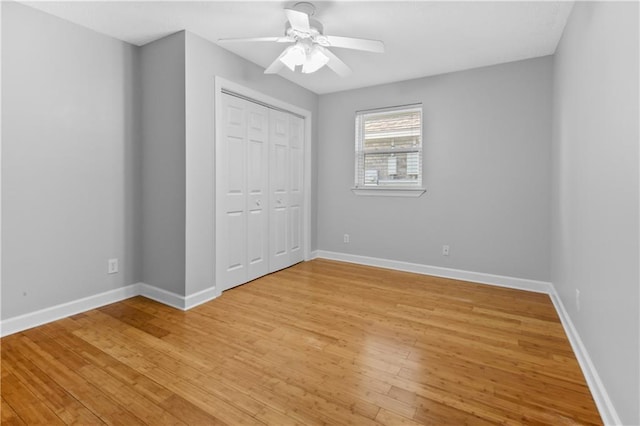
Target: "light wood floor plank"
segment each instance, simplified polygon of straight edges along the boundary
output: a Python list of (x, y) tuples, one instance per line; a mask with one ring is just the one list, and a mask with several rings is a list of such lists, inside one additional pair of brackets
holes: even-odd
[(602, 424), (590, 393), (552, 303), (547, 295), (325, 260), (314, 260), (274, 273), (224, 293), (221, 297), (184, 313), (139, 296), (17, 334), (2, 339), (2, 424), (68, 424), (315, 425), (328, 424), (379, 425)]
[(42, 370), (28, 359), (23, 357), (19, 357), (14, 354), (7, 351), (5, 354), (5, 360), (8, 360), (3, 367), (16, 376), (25, 387), (29, 389), (32, 393), (50, 409), (54, 412), (67, 424), (105, 424), (101, 420), (53, 380)]
[(59, 425), (64, 424), (60, 418), (42, 401), (21, 383), (19, 379), (4, 368), (2, 374), (2, 397), (21, 420), (28, 424), (51, 425)]
[(7, 425), (24, 425), (24, 422), (17, 414), (4, 398), (2, 398), (0, 408), (0, 424)]

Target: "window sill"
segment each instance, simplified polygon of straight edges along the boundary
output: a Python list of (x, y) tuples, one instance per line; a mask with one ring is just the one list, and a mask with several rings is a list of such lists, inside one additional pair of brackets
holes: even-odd
[(374, 188), (352, 188), (353, 193), (360, 196), (376, 196), (399, 197), (420, 197), (427, 190), (423, 188), (414, 188), (380, 187)]

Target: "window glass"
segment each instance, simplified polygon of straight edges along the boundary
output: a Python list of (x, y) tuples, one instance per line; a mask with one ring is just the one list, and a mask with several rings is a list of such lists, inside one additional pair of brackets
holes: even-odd
[(388, 108), (381, 110), (361, 111), (356, 114), (356, 164), (355, 183), (356, 187), (420, 187), (422, 183), (422, 110), (421, 104), (401, 107)]

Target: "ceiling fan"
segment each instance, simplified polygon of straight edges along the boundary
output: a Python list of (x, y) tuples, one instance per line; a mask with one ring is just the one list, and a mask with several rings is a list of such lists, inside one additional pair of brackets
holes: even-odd
[(316, 20), (311, 18), (315, 13), (315, 6), (307, 2), (298, 2), (291, 8), (284, 9), (288, 21), (285, 25), (285, 35), (278, 37), (230, 38), (217, 40), (224, 43), (233, 42), (264, 42), (293, 43), (284, 50), (269, 67), (265, 69), (264, 74), (276, 74), (285, 66), (294, 72), (300, 66), (302, 73), (313, 73), (326, 65), (340, 76), (345, 77), (351, 73), (351, 68), (327, 48), (334, 47), (380, 53), (384, 53), (384, 45), (381, 41), (337, 36), (323, 35), (323, 25)]

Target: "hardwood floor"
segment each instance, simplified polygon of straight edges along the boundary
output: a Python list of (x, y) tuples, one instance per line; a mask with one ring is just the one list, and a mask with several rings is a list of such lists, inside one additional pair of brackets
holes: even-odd
[(550, 299), (546, 295), (316, 259), (257, 280), (224, 293), (220, 298), (185, 313), (141, 297), (137, 297), (3, 338), (2, 345), (1, 424), (190, 424), (194, 425), (293, 424), (415, 425), (420, 424), (602, 424), (595, 405)]

